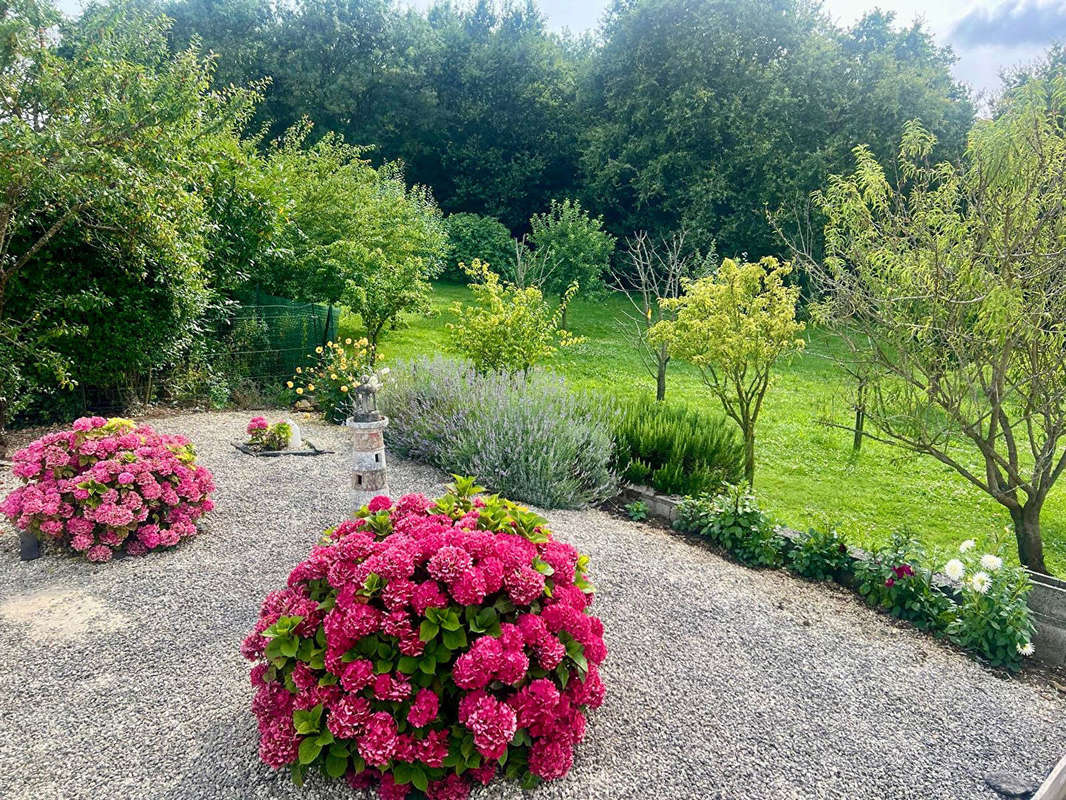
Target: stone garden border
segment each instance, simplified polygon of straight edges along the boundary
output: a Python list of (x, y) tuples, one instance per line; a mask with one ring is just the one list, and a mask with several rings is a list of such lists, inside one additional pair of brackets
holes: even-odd
[[(1037, 629), (1032, 641), (1035, 647), (1034, 659), (1053, 667), (1066, 667), (1066, 582), (1054, 577), (1029, 572), (1033, 587), (1028, 601)], [(646, 504), (649, 515), (672, 524), (678, 517), (677, 506), (682, 498), (659, 494), (649, 487), (627, 483), (623, 485), (622, 495), (628, 500), (641, 501)], [(941, 573), (933, 573), (933, 586), (948, 596), (954, 597), (958, 591), (955, 583)], [(860, 548), (849, 546), (849, 556), (853, 562), (866, 559), (869, 555)], [(800, 531), (784, 527), (778, 527), (779, 534), (794, 541), (803, 535)], [(839, 576), (841, 584), (854, 589), (854, 571), (848, 570), (846, 574)], [(1066, 798), (1066, 789), (1061, 797)]]

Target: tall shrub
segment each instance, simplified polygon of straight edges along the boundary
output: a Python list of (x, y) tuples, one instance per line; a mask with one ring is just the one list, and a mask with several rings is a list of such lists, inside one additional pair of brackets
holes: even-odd
[(402, 455), (430, 462), (451, 472), (475, 475), (494, 491), (546, 508), (579, 508), (614, 496), (618, 484), (611, 467), (613, 445), (607, 412), (593, 408), (568, 390), (563, 380), (537, 373), (524, 377), (494, 373), (482, 374), (462, 363), (439, 358), (403, 363), (394, 368), (379, 403), (389, 417), (388, 444)]
[(447, 216), (444, 221), (448, 242), (444, 276), (451, 279), (462, 280), (467, 276), (461, 265), (470, 264), (477, 259), (492, 267), (498, 273), (509, 273), (509, 267), (515, 259), (515, 246), (509, 230), (497, 218), (470, 213), (458, 213)]

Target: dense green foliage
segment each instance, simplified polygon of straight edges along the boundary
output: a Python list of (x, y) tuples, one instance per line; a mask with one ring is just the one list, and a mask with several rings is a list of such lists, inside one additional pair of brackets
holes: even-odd
[(851, 564), (846, 542), (842, 534), (832, 527), (824, 529), (811, 529), (800, 537), (788, 551), (786, 555), (786, 562), (789, 569), (806, 578), (817, 581), (830, 580), (842, 574)]
[(843, 168), (851, 147), (866, 141), (880, 158), (895, 152), (901, 123), (918, 116), (939, 136), (945, 157), (959, 155), (975, 110), (964, 89), (950, 78), (953, 56), (917, 24), (898, 29), (889, 14), (874, 11), (844, 31), (801, 0), (619, 0), (608, 9), (599, 42), (552, 35), (536, 7), (479, 0), (468, 7), (439, 2), (420, 14), (393, 0), (319, 0), (273, 5), (245, 0), (168, 0), (163, 8), (176, 19), (173, 40), (182, 47), (196, 35), (218, 56), (222, 83), (272, 79), (258, 117), (277, 136), (307, 115), (319, 130), (341, 133), (347, 141), (376, 146), (376, 159), (404, 161), (409, 180), (430, 186), (445, 212), (471, 212), (496, 217), (516, 233), (553, 198), (580, 196), (594, 214), (604, 213), (608, 229), (620, 238), (639, 228), (662, 234), (686, 225), (700, 236), (703, 247), (715, 237), (726, 256), (779, 250), (762, 210), (802, 203), (829, 173)]
[(219, 79), (239, 84), (269, 76), (271, 85), (257, 117), (277, 136), (307, 116), (319, 131), (339, 133), (349, 142), (372, 145), (383, 160), (403, 159), (413, 181), (430, 186), (446, 212), (470, 211), (494, 216), (516, 230), (552, 199), (571, 188), (578, 161), (577, 77), (583, 49), (550, 36), (539, 12), (520, 3), (499, 9), (484, 0), (469, 8), (443, 3), (421, 15), (392, 0), (310, 0), (296, 4), (271, 4), (234, 0), (179, 0), (161, 5), (176, 21), (173, 38), (179, 48), (196, 36), (219, 57)]
[(593, 62), (586, 102), (595, 121), (582, 154), (588, 194), (618, 231), (646, 229), (662, 233), (684, 226), (701, 235), (705, 246), (714, 236), (723, 255), (775, 253), (779, 246), (766, 222), (763, 210), (804, 204), (808, 193), (845, 162), (851, 146), (865, 141), (881, 156), (895, 152), (899, 128), (908, 118), (921, 117), (940, 137), (945, 155), (958, 156), (973, 116), (973, 106), (950, 76), (951, 53), (938, 47), (918, 24), (895, 31), (889, 15), (874, 11), (845, 32), (833, 27), (815, 5), (796, 0), (642, 0), (617, 0), (606, 18), (603, 47)]
[(615, 239), (603, 230), (603, 217), (594, 217), (577, 201), (568, 199), (562, 201), (552, 200), (548, 210), (531, 218), (529, 240), (537, 253), (542, 253), (547, 260), (549, 272), (544, 287), (548, 292), (562, 295), (575, 283), (579, 292), (589, 295), (602, 287), (602, 278), (614, 250)]
[(743, 564), (755, 567), (776, 567), (782, 564), (785, 542), (771, 520), (759, 507), (755, 497), (749, 488), (741, 486), (727, 486), (723, 492), (684, 498), (677, 506), (678, 516), (673, 526), (682, 532), (700, 535), (726, 550)]
[[(195, 49), (172, 54), (167, 48), (164, 22), (123, 5), (91, 8), (75, 23), (63, 21), (49, 5), (27, 0), (0, 8), (0, 144), (0, 320), (0, 336), (15, 359), (0, 395), (34, 397), (48, 396), (55, 405), (57, 385), (120, 387), (176, 362), (197, 332), (196, 324), (209, 300), (203, 268), (207, 239), (203, 197), (197, 190), (213, 166), (206, 154), (216, 140), (232, 137), (255, 99), (249, 92), (210, 90), (210, 65)], [(0, 431), (7, 414), (0, 401)], [(61, 42), (40, 32), (54, 29)], [(33, 376), (43, 378), (39, 392)]]
[(710, 415), (683, 404), (657, 402), (645, 396), (619, 401), (614, 416), (615, 462), (623, 479), (632, 483), (650, 486), (662, 493), (674, 495), (691, 495), (716, 491), (725, 483), (737, 483), (743, 478), (743, 449), (734, 432), (723, 418)]
[(458, 213), (447, 216), (444, 221), (448, 242), (448, 248), (444, 275), (451, 280), (465, 280), (466, 274), (460, 265), (471, 265), (476, 259), (486, 264), (496, 273), (506, 275), (511, 271), (511, 265), (515, 258), (516, 245), (508, 229), (496, 219), (471, 213)]
[(372, 346), (401, 313), (424, 307), (430, 279), (439, 271), (447, 241), (438, 209), (425, 188), (407, 188), (396, 165), (372, 166), (334, 133), (308, 144), (309, 125), (301, 122), (269, 147), (245, 133), (259, 97), (252, 90), (213, 88), (213, 61), (194, 47), (176, 53), (168, 48), (168, 20), (127, 2), (91, 7), (75, 21), (63, 19), (44, 2), (25, 0), (0, 11), (4, 34), (0, 56), (0, 262), (0, 345), (10, 366), (0, 378), (0, 430), (12, 412), (43, 419), (153, 399), (163, 391), (180, 400), (190, 395), (221, 406), (263, 376), (255, 355), (269, 349), (263, 324), (235, 318), (234, 293), (252, 285), (307, 301), (344, 302), (362, 315)]
[(494, 491), (546, 508), (576, 508), (602, 501), (615, 495), (618, 483), (611, 469), (612, 439), (605, 409), (593, 409), (571, 392), (561, 380), (536, 372), (528, 376), (478, 372), (462, 363), (438, 358), (402, 363), (394, 367), (380, 399), (380, 406), (389, 418), (389, 444), (400, 454), (429, 462), (449, 471), (476, 475)]

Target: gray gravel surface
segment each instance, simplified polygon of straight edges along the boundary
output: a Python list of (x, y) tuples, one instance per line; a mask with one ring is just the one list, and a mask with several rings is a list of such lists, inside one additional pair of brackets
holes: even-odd
[[(987, 771), (1040, 777), (1066, 749), (1066, 698), (1037, 679), (1003, 677), (924, 635), (870, 612), (845, 591), (803, 583), (781, 572), (753, 572), (657, 528), (590, 511), (549, 513), (556, 535), (589, 553), (610, 653), (603, 672), (609, 697), (594, 715), (570, 776), (539, 788), (537, 798), (835, 798), (859, 800), (995, 797), (981, 781)], [(202, 536), (171, 551), (99, 566), (55, 552), (21, 564), (15, 536), (0, 538), (0, 798), (339, 798), (353, 796), (344, 784), (312, 781), (302, 789), (258, 762), (246, 664), (237, 651), (265, 593), (282, 585), (291, 566), (305, 555), (322, 529), (346, 515), (344, 455), (258, 459), (238, 453), (228, 442), (241, 438), (248, 413), (182, 415), (153, 420), (158, 429), (189, 434), (218, 481), (217, 504)], [(393, 458), (389, 469), (393, 493), (440, 491), (443, 475), (431, 468)], [(304, 434), (321, 447), (344, 451), (344, 431), (308, 422)], [(515, 787), (497, 782), (476, 796), (492, 800), (522, 796)], [(2, 475), (0, 492), (14, 485), (10, 474)]]

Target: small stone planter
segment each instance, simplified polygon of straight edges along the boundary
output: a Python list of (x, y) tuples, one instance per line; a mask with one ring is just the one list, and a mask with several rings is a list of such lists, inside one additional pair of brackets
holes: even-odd
[(289, 455), (298, 456), (314, 456), (332, 453), (333, 451), (318, 449), (314, 444), (307, 440), (303, 440), (303, 448), (299, 450), (284, 449), (280, 450), (259, 450), (245, 443), (232, 442), (233, 446), (245, 454), (257, 457), (276, 457)]
[(345, 424), (352, 432), (352, 447), (350, 459), (350, 487), (353, 512), (365, 505), (377, 495), (389, 495), (387, 479), (384, 440), (384, 430), (388, 424), (387, 417), (365, 421), (349, 418)]

